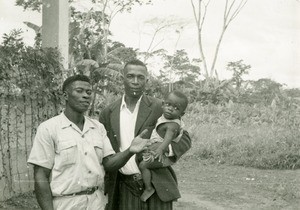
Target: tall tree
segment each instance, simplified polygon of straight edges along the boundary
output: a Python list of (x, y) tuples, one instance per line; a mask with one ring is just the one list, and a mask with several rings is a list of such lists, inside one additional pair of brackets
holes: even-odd
[(164, 56), (165, 64), (164, 62), (164, 67), (160, 72), (161, 74), (159, 78), (165, 82), (171, 84), (170, 86), (169, 84), (169, 91), (172, 91), (173, 88), (172, 85), (175, 81), (180, 81), (183, 86), (190, 86), (196, 82), (198, 79), (199, 81), (200, 71), (199, 66), (194, 65), (190, 60), (187, 53), (183, 50), (177, 50), (173, 55), (169, 55), (165, 54)]
[(152, 0), (91, 0), (92, 3), (95, 9), (96, 7), (101, 13), (101, 18), (100, 27), (102, 28), (103, 32), (102, 42), (103, 46), (103, 62), (106, 63), (108, 58), (107, 52), (108, 48), (109, 38), (108, 38), (110, 34), (109, 31), (111, 24), (116, 15), (125, 11), (130, 12), (131, 11), (133, 6), (137, 4), (141, 5), (144, 4), (150, 4)]
[(199, 49), (202, 68), (204, 72), (204, 75), (208, 81), (209, 80), (214, 77), (215, 71), (215, 67), (217, 60), (219, 52), (220, 47), (225, 33), (229, 26), (232, 22), (238, 15), (247, 2), (247, 0), (225, 0), (225, 3), (223, 13), (223, 22), (220, 35), (219, 36), (213, 57), (210, 67), (209, 66), (207, 58), (205, 52), (203, 44), (203, 32), (204, 24), (206, 20), (210, 0), (190, 0), (193, 10), (194, 18), (196, 23), (198, 36), (198, 45)]
[(140, 36), (142, 35), (140, 34), (145, 34), (150, 35), (150, 39), (149, 43), (144, 52), (140, 52), (140, 56), (143, 57), (143, 62), (147, 62), (148, 59), (161, 53), (161, 49), (157, 48), (165, 41), (165, 34), (166, 32), (170, 32), (173, 34), (175, 31), (175, 36), (171, 36), (176, 38), (174, 45), (175, 50), (176, 50), (179, 39), (180, 39), (181, 33), (184, 28), (187, 24), (188, 23), (184, 20), (180, 20), (173, 17), (167, 18), (160, 18), (156, 17), (151, 19), (147, 20), (143, 23), (145, 27), (144, 27), (143, 31), (139, 31)]
[(243, 60), (238, 60), (240, 61), (233, 62), (229, 62), (227, 65), (227, 70), (233, 72), (232, 78), (231, 80), (237, 91), (239, 91), (241, 87), (243, 81), (242, 76), (249, 73), (249, 71), (251, 67), (250, 65), (247, 65), (243, 63)]
[[(78, 2), (73, 0), (69, 0), (71, 8), (71, 15), (73, 18), (73, 22), (74, 24), (74, 19), (78, 19), (75, 22), (75, 28), (73, 25), (73, 30), (78, 29), (76, 23), (80, 22), (80, 34), (86, 36), (90, 33), (97, 33), (101, 36), (93, 40), (97, 46), (101, 45), (103, 63), (106, 63), (108, 58), (107, 50), (108, 50), (109, 37), (110, 33), (109, 29), (111, 24), (113, 20), (116, 15), (122, 12), (130, 12), (133, 6), (137, 4), (141, 5), (144, 4), (150, 4), (152, 0), (92, 0), (86, 1), (86, 5), (90, 7), (90, 11), (85, 11), (82, 15), (75, 9)], [(21, 6), (26, 10), (41, 11), (42, 0), (16, 0), (16, 5)], [(95, 25), (91, 28), (91, 23)], [(89, 21), (92, 19), (94, 21)]]
[[(94, 0), (86, 1), (87, 10), (83, 11), (79, 11), (75, 8), (79, 6), (77, 1), (69, 0), (71, 9), (70, 28), (70, 48), (69, 52), (71, 53), (70, 65), (72, 70), (68, 73), (79, 72), (90, 75), (93, 79), (94, 98), (90, 114), (93, 114), (96, 96), (99, 92), (103, 93), (109, 89), (113, 89), (113, 91), (118, 91), (113, 88), (117, 86), (107, 85), (112, 81), (117, 82), (122, 65), (126, 60), (125, 56), (136, 57), (135, 50), (128, 48), (121, 44), (114, 43), (108, 38), (111, 34), (109, 30), (111, 23), (116, 15), (122, 12), (130, 12), (132, 8), (135, 4), (146, 4), (151, 3), (151, 0), (122, 0), (118, 1), (114, 0)], [(28, 9), (39, 11), (41, 10), (42, 0), (16, 0), (16, 4), (24, 7), (25, 10)], [(35, 27), (30, 27), (36, 31), (41, 31), (39, 30), (35, 30)], [(124, 53), (119, 59), (120, 53)], [(28, 26), (31, 25), (27, 23)]]

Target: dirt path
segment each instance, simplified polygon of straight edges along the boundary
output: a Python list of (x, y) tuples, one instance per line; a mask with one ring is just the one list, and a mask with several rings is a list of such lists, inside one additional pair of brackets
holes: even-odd
[(207, 165), (195, 160), (184, 160), (175, 165), (174, 168), (178, 176), (179, 184), (182, 196), (175, 205), (175, 210), (188, 210), (215, 209), (219, 210), (226, 209), (268, 209), (272, 210), (281, 209), (297, 210), (300, 209), (300, 170), (261, 170), (250, 168), (220, 165)]
[(225, 208), (219, 205), (214, 202), (208, 201), (209, 200), (204, 200), (204, 198), (196, 194), (182, 194), (182, 198), (177, 202), (179, 203), (175, 203), (175, 207), (174, 208), (179, 210), (180, 209), (195, 210), (199, 210), (204, 209), (202, 210), (209, 209), (215, 209), (222, 210)]

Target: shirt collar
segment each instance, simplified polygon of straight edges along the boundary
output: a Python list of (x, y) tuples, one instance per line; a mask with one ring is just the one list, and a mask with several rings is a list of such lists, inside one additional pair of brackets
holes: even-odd
[[(120, 110), (125, 109), (123, 108), (127, 108), (127, 105), (125, 101), (125, 93), (122, 97), (122, 102), (121, 103)], [(139, 107), (141, 100), (143, 95), (141, 95), (141, 96), (138, 100), (135, 107), (136, 107), (135, 110), (138, 106)]]
[[(61, 120), (61, 128), (65, 128), (71, 126), (73, 125), (71, 124), (75, 124), (67, 118), (64, 113), (63, 111), (59, 116)], [(84, 125), (84, 127), (91, 128), (95, 128), (95, 126), (90, 119), (85, 116), (84, 115), (85, 120)]]

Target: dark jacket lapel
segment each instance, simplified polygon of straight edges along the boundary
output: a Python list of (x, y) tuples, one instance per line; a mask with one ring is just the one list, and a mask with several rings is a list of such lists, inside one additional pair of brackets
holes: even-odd
[(113, 144), (117, 144), (118, 145), (113, 145), (114, 149), (118, 148), (117, 149), (118, 152), (120, 145), (120, 108), (122, 100), (121, 98), (120, 100), (116, 101), (111, 108), (111, 129), (112, 129), (115, 136), (114, 136), (115, 138), (113, 139), (117, 139), (117, 142), (113, 142)]
[(147, 96), (145, 95), (143, 95), (141, 100), (139, 109), (136, 122), (135, 129), (135, 136), (137, 136), (141, 131), (141, 129), (143, 125), (146, 121), (152, 111), (150, 107), (151, 106), (151, 102)]

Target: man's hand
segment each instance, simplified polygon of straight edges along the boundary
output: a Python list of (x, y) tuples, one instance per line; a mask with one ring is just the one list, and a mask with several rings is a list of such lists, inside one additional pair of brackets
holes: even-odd
[(130, 148), (129, 146), (129, 151), (132, 153), (138, 153), (142, 151), (147, 148), (147, 146), (151, 145), (151, 143), (149, 139), (143, 139), (143, 137), (147, 134), (148, 130), (149, 129), (146, 129), (142, 131), (139, 135), (135, 137), (131, 143)]

